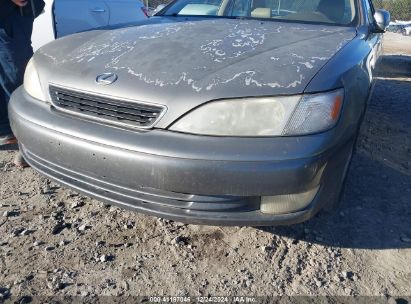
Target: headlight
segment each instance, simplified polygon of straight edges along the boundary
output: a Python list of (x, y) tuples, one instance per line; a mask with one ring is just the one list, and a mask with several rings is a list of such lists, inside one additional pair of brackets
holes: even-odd
[(324, 131), (334, 126), (338, 120), (343, 100), (343, 89), (319, 94), (276, 97), (235, 99), (211, 102), (204, 105), (185, 115), (170, 127), (170, 130), (187, 133), (206, 135), (225, 136), (276, 136), (299, 135), (314, 133)]
[(40, 100), (44, 101), (46, 100), (42, 90), (40, 80), (33, 59), (31, 59), (27, 65), (24, 76), (24, 88), (27, 93), (33, 97)]
[(319, 132), (329, 129), (335, 125), (339, 118), (342, 106), (344, 95), (344, 91), (341, 89), (336, 91), (318, 94), (306, 95), (302, 97), (298, 106), (292, 117), (287, 124), (283, 132), (283, 135), (292, 135), (307, 134)]

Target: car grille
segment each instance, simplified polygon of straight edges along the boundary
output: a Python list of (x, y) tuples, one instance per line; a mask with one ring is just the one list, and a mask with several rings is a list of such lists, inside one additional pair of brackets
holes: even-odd
[(111, 124), (141, 128), (147, 128), (152, 127), (161, 116), (165, 109), (164, 107), (134, 102), (129, 102), (100, 96), (54, 86), (50, 85), (49, 89), (52, 102), (55, 108), (73, 114)]

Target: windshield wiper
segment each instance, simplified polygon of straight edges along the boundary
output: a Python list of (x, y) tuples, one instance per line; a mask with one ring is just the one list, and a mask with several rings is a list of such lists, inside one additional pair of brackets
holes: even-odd
[(156, 16), (173, 17), (192, 17), (211, 18), (216, 18), (235, 19), (241, 19), (241, 20), (245, 19), (249, 19), (249, 17), (243, 16), (228, 16), (210, 15), (181, 15), (177, 13), (173, 13), (171, 14), (166, 14), (158, 15)]

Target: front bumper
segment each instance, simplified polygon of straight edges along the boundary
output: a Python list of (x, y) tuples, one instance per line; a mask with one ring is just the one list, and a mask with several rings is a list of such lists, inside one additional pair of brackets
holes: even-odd
[[(250, 225), (255, 226), (289, 224), (307, 220), (329, 201), (335, 191), (335, 185), (341, 182), (343, 169), (350, 150), (350, 141), (335, 138), (333, 131), (310, 136), (282, 138), (223, 138), (182, 134), (161, 130), (138, 132), (103, 125), (57, 112), (47, 104), (33, 99), (20, 88), (12, 96), (9, 108), (11, 125), (19, 141), (21, 150), (28, 163), (34, 168), (54, 180), (100, 200), (145, 213), (184, 222), (215, 225)], [(294, 213), (279, 215), (268, 215), (260, 212), (260, 197), (303, 192), (312, 189), (321, 184), (318, 194), (306, 209)]]

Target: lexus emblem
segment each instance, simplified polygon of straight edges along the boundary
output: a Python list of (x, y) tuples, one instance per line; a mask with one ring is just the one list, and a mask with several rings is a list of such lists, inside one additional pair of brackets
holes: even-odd
[(116, 74), (112, 73), (104, 73), (98, 76), (97, 75), (96, 82), (98, 84), (105, 85), (109, 85), (115, 82), (118, 78), (118, 77)]

